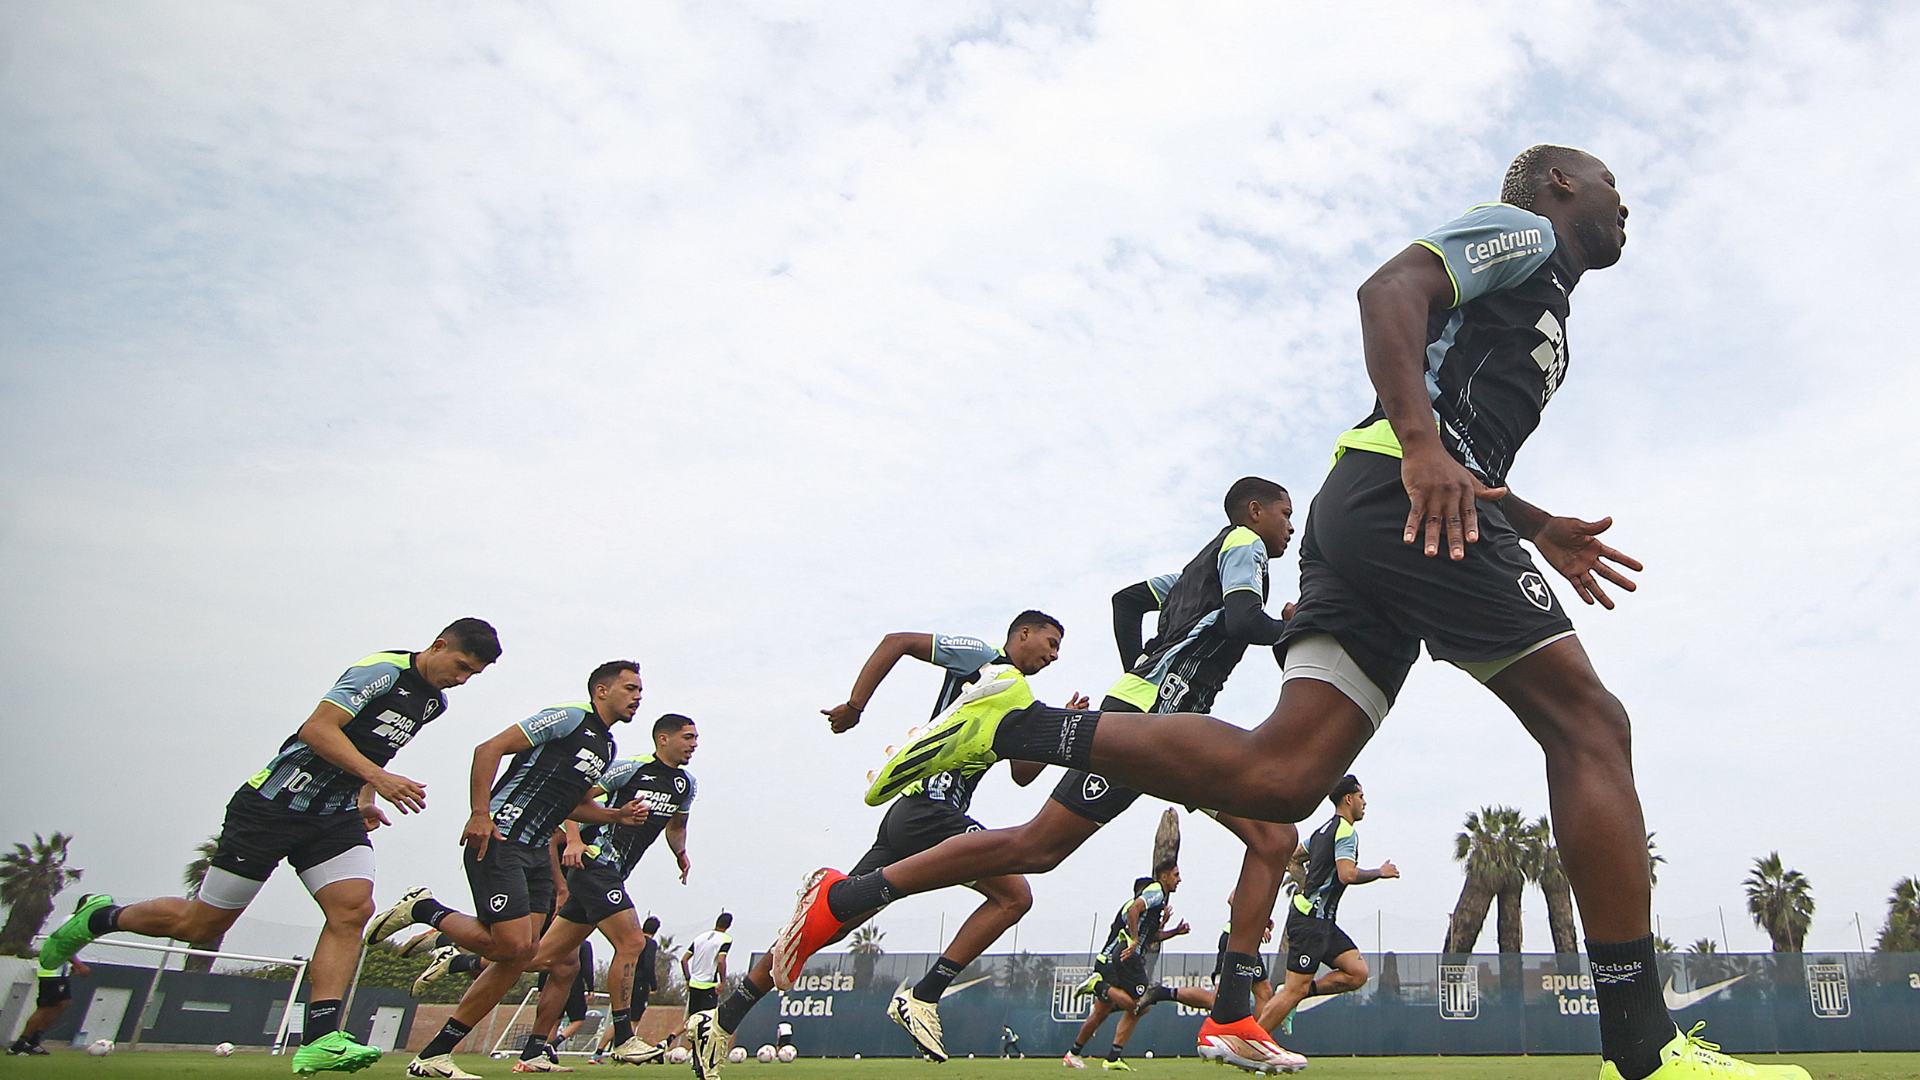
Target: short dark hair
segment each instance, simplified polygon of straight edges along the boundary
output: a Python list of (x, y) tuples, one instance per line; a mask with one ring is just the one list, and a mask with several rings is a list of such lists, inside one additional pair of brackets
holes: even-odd
[(1020, 613), (1009, 625), (1007, 635), (1011, 639), (1021, 627), (1031, 626), (1037, 628), (1050, 626), (1064, 634), (1064, 627), (1056, 618), (1037, 610), (1030, 609)]
[(716, 929), (724, 930), (730, 927), (734, 917), (730, 913), (722, 912), (717, 919), (715, 925)]
[(660, 925), (659, 917), (650, 915), (643, 923), (641, 928), (644, 933), (651, 935), (658, 932)]
[(1141, 893), (1148, 887), (1155, 883), (1155, 877), (1143, 877), (1135, 879), (1133, 890), (1134, 895), (1137, 896)]
[(474, 657), (489, 665), (497, 660), (502, 652), (497, 633), (491, 625), (478, 618), (466, 617), (457, 619), (442, 630), (437, 636), (437, 640), (444, 640), (454, 650)]
[(694, 721), (690, 718), (681, 714), (673, 713), (663, 714), (652, 726), (652, 735), (656, 738), (664, 734), (673, 734), (688, 726), (694, 725)]
[(1547, 181), (1553, 169), (1569, 164), (1589, 155), (1584, 151), (1568, 147), (1549, 144), (1537, 144), (1523, 151), (1510, 165), (1503, 180), (1500, 201), (1531, 211), (1534, 207), (1539, 190)]
[(1158, 877), (1170, 870), (1177, 869), (1178, 865), (1178, 856), (1168, 856), (1156, 863), (1153, 870), (1154, 878)]
[(1260, 477), (1248, 476), (1237, 480), (1229, 489), (1224, 500), (1224, 509), (1229, 521), (1235, 524), (1244, 524), (1247, 504), (1254, 501), (1266, 503), (1290, 495), (1282, 485)]
[(635, 662), (628, 660), (613, 660), (601, 664), (593, 670), (588, 679), (589, 696), (599, 688), (613, 683), (622, 672), (631, 671), (638, 676), (638, 668)]
[(1348, 774), (1335, 784), (1328, 797), (1331, 804), (1337, 808), (1345, 797), (1360, 790), (1361, 785), (1356, 776), (1352, 774)]

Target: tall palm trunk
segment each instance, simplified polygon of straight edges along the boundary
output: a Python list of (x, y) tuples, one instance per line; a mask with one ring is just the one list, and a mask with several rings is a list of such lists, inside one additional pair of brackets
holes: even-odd
[(42, 928), (54, 908), (51, 899), (37, 894), (23, 899), (12, 906), (4, 925), (0, 930), (0, 955), (30, 956), (34, 954), (31, 944), (32, 939)]
[(1549, 927), (1555, 953), (1564, 956), (1579, 953), (1578, 928), (1569, 884), (1563, 874), (1551, 870), (1542, 876), (1540, 883), (1548, 911)]
[(1479, 876), (1469, 873), (1466, 878), (1450, 922), (1443, 949), (1447, 954), (1467, 954), (1472, 953), (1480, 937), (1487, 915), (1496, 894)]
[(1515, 882), (1500, 890), (1497, 897), (1497, 933), (1498, 951), (1503, 954), (1517, 954), (1523, 951), (1522, 903), (1524, 894), (1524, 882)]

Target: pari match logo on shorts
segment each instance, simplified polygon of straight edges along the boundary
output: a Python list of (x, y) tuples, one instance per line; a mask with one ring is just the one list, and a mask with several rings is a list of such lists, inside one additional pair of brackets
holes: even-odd
[(1543, 611), (1551, 611), (1553, 604), (1553, 595), (1543, 577), (1537, 572), (1530, 571), (1517, 577), (1517, 583), (1523, 595), (1535, 606)]

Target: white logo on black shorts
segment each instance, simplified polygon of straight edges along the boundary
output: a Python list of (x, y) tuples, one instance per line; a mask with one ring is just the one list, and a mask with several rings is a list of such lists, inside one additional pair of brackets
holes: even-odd
[(611, 904), (618, 905), (621, 901), (621, 890), (610, 890), (606, 895), (607, 901)]
[(489, 900), (489, 906), (492, 911), (497, 913), (503, 910), (508, 902), (508, 896), (504, 894), (496, 894)]
[(1088, 801), (1096, 801), (1108, 791), (1108, 782), (1101, 776), (1089, 774), (1083, 784), (1083, 798)]
[(1553, 596), (1542, 576), (1536, 572), (1530, 571), (1519, 576), (1517, 582), (1524, 596), (1535, 606), (1544, 611), (1551, 611), (1553, 602)]
[(1305, 971), (1310, 970), (1314, 967), (1313, 957), (1303, 954), (1298, 957), (1298, 964), (1301, 970)]

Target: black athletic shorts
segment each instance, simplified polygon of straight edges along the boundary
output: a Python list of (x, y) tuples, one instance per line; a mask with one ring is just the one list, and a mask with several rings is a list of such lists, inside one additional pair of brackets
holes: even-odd
[(469, 855), (462, 859), (475, 903), (474, 918), (483, 924), (492, 925), (537, 913), (548, 914), (553, 911), (555, 892), (548, 845), (529, 845), (495, 838), (487, 846), (484, 858), (477, 861)]
[[(1078, 770), (1068, 770), (1052, 792), (1051, 799), (1077, 815), (1102, 825), (1108, 824), (1133, 804), (1142, 794), (1136, 790), (1113, 783), (1101, 776)], [(1102, 700), (1099, 711), (1139, 713), (1140, 709), (1130, 702), (1110, 695)]]
[(1095, 993), (1100, 1000), (1105, 1000), (1105, 992), (1108, 987), (1116, 988), (1129, 995), (1137, 1002), (1144, 999), (1148, 986), (1145, 958), (1137, 952), (1125, 960), (1096, 960), (1095, 969), (1101, 981), (1096, 984)]
[(687, 991), (687, 1015), (716, 1008), (718, 1003), (718, 986), (712, 987), (689, 987)]
[[(1224, 930), (1220, 936), (1216, 956), (1216, 962), (1212, 972), (1213, 978), (1217, 981), (1225, 974), (1226, 960), (1226, 954), (1228, 950), (1229, 932)], [(1264, 956), (1256, 953), (1256, 957), (1259, 961), (1260, 971), (1255, 981), (1270, 981), (1270, 976)]]
[(58, 1006), (72, 999), (69, 976), (39, 978), (36, 1007)]
[(1427, 558), (1422, 544), (1401, 542), (1410, 504), (1401, 480), (1401, 459), (1362, 450), (1347, 450), (1326, 477), (1309, 510), (1300, 545), (1300, 594), (1275, 653), (1283, 657), (1288, 642), (1310, 633), (1329, 633), (1392, 702), (1424, 643), (1433, 659), (1478, 664), (1503, 659), (1572, 629), (1572, 623), (1501, 509), (1486, 500), (1477, 503), (1480, 541), (1465, 546), (1465, 557), (1456, 563), (1444, 553)]
[(849, 872), (849, 876), (858, 876), (927, 850), (951, 837), (983, 829), (977, 821), (945, 804), (917, 795), (899, 797), (890, 806), (877, 831), (874, 845)]
[(623, 910), (632, 910), (634, 906), (618, 869), (589, 859), (581, 868), (568, 870), (565, 875), (569, 898), (559, 909), (557, 917), (580, 925), (595, 926)]
[(301, 873), (359, 846), (371, 846), (361, 814), (356, 810), (324, 815), (292, 811), (261, 797), (253, 787), (243, 786), (230, 798), (212, 866), (252, 881), (265, 881), (283, 858)]
[(1334, 920), (1312, 917), (1295, 908), (1290, 911), (1286, 924), (1287, 944), (1287, 965), (1290, 974), (1314, 975), (1322, 964), (1331, 965), (1332, 960), (1357, 947), (1348, 935), (1338, 927)]

